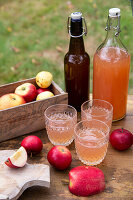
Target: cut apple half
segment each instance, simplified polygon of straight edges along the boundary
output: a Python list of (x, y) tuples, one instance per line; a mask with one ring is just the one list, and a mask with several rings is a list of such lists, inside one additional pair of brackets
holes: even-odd
[(6, 160), (8, 161), (5, 161), (5, 163), (8, 167), (13, 168), (18, 168), (22, 167), (26, 164), (27, 160), (27, 153), (24, 147), (20, 147), (12, 156), (9, 156), (11, 157)]

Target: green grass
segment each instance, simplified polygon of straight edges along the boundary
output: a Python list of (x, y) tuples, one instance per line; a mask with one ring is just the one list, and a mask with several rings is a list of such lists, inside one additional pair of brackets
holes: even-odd
[[(74, 11), (81, 11), (86, 19), (88, 30), (88, 34), (85, 38), (85, 47), (91, 58), (91, 84), (92, 82), (92, 63), (94, 52), (99, 45), (104, 40), (106, 33), (104, 30), (106, 23), (109, 8), (114, 7), (120, 7), (122, 12), (121, 23), (121, 30), (122, 28), (121, 38), (123, 42), (128, 49), (133, 59), (133, 41), (132, 37), (133, 29), (133, 20), (130, 3), (129, 1), (121, 0), (114, 0), (110, 1), (104, 0), (75, 0), (67, 1), (57, 0), (59, 1), (52, 0), (46, 1), (48, 0), (0, 0), (0, 84), (7, 83), (35, 76), (40, 70), (47, 70), (53, 73), (55, 81), (64, 89), (64, 69), (63, 58), (68, 49), (69, 39), (66, 28), (67, 17)], [(133, 71), (131, 67), (130, 76), (129, 93), (133, 93), (132, 85), (133, 83)], [(14, 47), (18, 49), (13, 50)]]

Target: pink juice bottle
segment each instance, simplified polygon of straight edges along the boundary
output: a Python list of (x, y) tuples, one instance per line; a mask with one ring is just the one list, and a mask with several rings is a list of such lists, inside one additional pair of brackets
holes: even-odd
[(96, 99), (100, 99), (105, 100), (109, 102), (113, 105), (113, 120), (116, 121), (121, 119), (125, 116), (126, 112), (127, 99), (128, 93), (129, 74), (130, 68), (130, 56), (127, 50), (122, 43), (119, 37), (120, 29), (120, 9), (118, 8), (113, 8), (109, 10), (109, 14), (107, 24), (106, 31), (107, 29), (107, 35), (104, 42), (99, 46), (94, 56), (93, 65), (93, 98)]

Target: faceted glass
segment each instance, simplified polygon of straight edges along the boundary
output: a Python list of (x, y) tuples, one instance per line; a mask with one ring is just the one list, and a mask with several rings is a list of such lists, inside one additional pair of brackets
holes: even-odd
[(104, 122), (109, 126), (110, 130), (111, 128), (113, 113), (113, 106), (108, 102), (103, 100), (97, 99), (92, 99), (94, 100), (90, 100), (83, 103), (81, 107), (81, 116), (82, 120), (92, 119), (96, 119)]
[(96, 165), (102, 162), (106, 155), (107, 151), (109, 136), (109, 127), (103, 122), (98, 120), (92, 119), (88, 120), (84, 120), (80, 122), (76, 125), (74, 130), (75, 136), (75, 145), (77, 154), (80, 161), (87, 165)]
[(55, 104), (55, 105), (48, 107), (45, 112), (45, 121), (48, 137), (51, 143), (55, 145), (62, 145), (66, 146), (73, 142), (74, 136), (74, 127), (77, 122), (77, 112), (75, 108), (71, 106), (64, 104)]

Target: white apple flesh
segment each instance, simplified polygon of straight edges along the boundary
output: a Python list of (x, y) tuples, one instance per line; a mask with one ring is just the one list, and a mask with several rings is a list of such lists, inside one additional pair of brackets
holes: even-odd
[[(12, 167), (12, 169), (14, 165), (14, 168), (19, 168), (24, 166), (26, 164), (27, 160), (27, 153), (24, 147), (20, 147), (12, 156), (11, 155), (9, 159), (8, 157), (8, 162), (10, 162), (10, 164), (8, 164), (6, 163), (7, 161), (4, 163), (6, 164), (10, 167)], [(13, 166), (10, 166), (11, 165)]]

